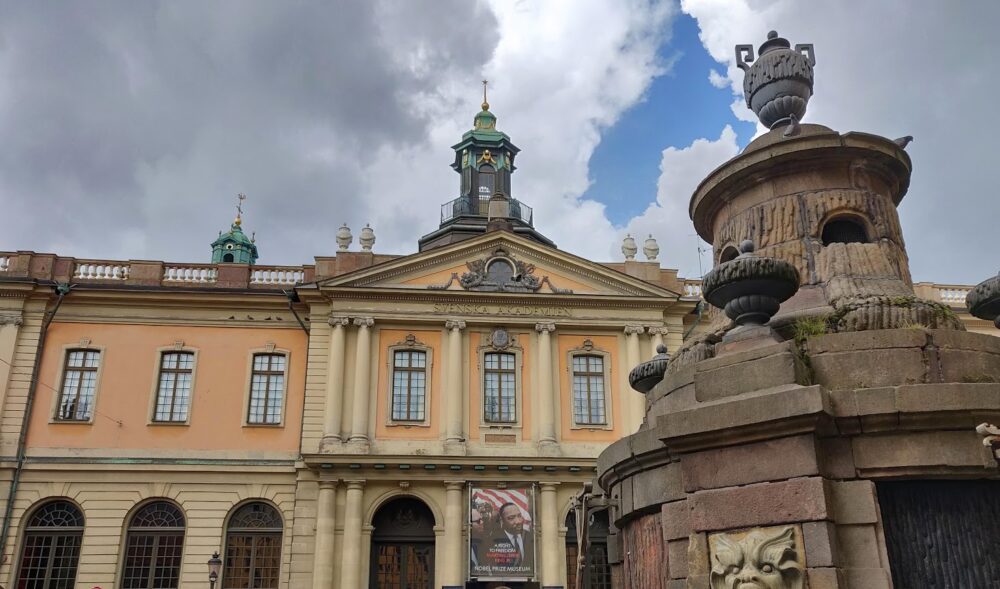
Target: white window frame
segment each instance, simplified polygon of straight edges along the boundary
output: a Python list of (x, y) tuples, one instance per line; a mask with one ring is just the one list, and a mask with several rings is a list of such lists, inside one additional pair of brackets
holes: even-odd
[[(194, 405), (199, 359), (199, 353), (198, 349), (186, 346), (181, 341), (171, 346), (164, 346), (156, 349), (153, 377), (147, 421), (147, 425), (156, 426), (183, 426), (190, 425)], [(155, 419), (157, 405), (159, 393), (159, 386), (163, 355), (168, 353), (188, 353), (193, 354), (193, 364), (191, 372), (191, 388), (186, 420), (181, 421), (159, 421)]]
[[(392, 427), (431, 427), (432, 401), (433, 348), (419, 341), (411, 333), (406, 340), (391, 345), (387, 348), (386, 367), (387, 380), (385, 425)], [(425, 363), (424, 418), (420, 420), (411, 420), (393, 419), (394, 375), (395, 371), (394, 360), (397, 351), (420, 352), (425, 354)]]
[[(90, 340), (84, 339), (76, 343), (63, 345), (61, 349), (59, 366), (56, 381), (60, 385), (54, 393), (51, 405), (49, 423), (56, 424), (83, 425), (93, 424), (97, 412), (96, 409), (100, 394), (103, 371), (106, 361), (106, 350), (104, 346), (93, 345)], [(98, 364), (95, 376), (95, 388), (89, 417), (85, 420), (68, 420), (59, 418), (59, 408), (62, 398), (69, 354), (75, 351), (97, 352), (99, 355)]]
[[(277, 348), (271, 345), (259, 348), (255, 348), (248, 351), (244, 389), (244, 399), (242, 417), (242, 427), (261, 428), (279, 428), (284, 427), (287, 414), (289, 379), (289, 373), (292, 355), (289, 350)], [(260, 354), (276, 355), (280, 354), (285, 356), (285, 365), (282, 391), (281, 418), (278, 423), (259, 423), (249, 421), (249, 412), (251, 403), (253, 378), (253, 367), (254, 357)]]
[[(512, 430), (520, 430), (523, 424), (522, 415), (524, 400), (523, 361), (524, 356), (523, 349), (516, 342), (517, 334), (509, 332), (511, 343), (507, 348), (498, 349), (488, 344), (480, 346), (477, 351), (478, 371), (479, 402), (480, 406), (479, 410), (480, 430), (482, 434), (489, 433), (494, 433)], [(515, 420), (511, 422), (492, 422), (486, 420), (485, 357), (486, 353), (507, 353), (515, 355), (515, 393), (514, 397), (515, 409)], [(491, 332), (485, 332), (483, 336), (484, 341), (488, 341)]]
[[(612, 430), (614, 427), (612, 405), (612, 354), (606, 350), (595, 347), (588, 340), (584, 340), (584, 345), (568, 350), (566, 357), (566, 371), (567, 375), (570, 424), (570, 428), (576, 430)], [(577, 423), (574, 409), (575, 395), (573, 378), (574, 374), (573, 359), (579, 356), (597, 356), (602, 358), (603, 367), (605, 423), (596, 424), (586, 423)]]

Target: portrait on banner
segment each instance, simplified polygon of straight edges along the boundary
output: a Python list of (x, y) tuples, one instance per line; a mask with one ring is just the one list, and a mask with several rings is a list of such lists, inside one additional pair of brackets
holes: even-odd
[(469, 569), (471, 578), (508, 579), (529, 579), (535, 577), (534, 493), (530, 486), (509, 488), (482, 487), (473, 485), (470, 490), (469, 529)]

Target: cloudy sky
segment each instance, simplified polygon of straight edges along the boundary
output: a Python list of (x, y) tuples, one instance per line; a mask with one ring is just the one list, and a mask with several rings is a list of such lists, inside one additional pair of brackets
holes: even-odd
[(693, 278), (709, 268), (686, 212), (691, 191), (706, 173), (742, 149), (758, 131), (741, 98), (742, 73), (734, 68), (733, 45), (761, 42), (772, 27), (795, 43), (815, 43), (817, 87), (805, 121), (896, 137), (913, 134), (914, 180), (900, 210), (915, 280), (973, 284), (998, 271), (995, 229), (1000, 218), (1000, 197), (993, 178), (999, 164), (992, 138), (1000, 127), (994, 113), (999, 84), (1000, 4), (992, 1), (884, 0), (752, 0), (378, 1), (344, 0), (336, 3), (258, 2), (0, 2), (0, 250), (28, 249), (89, 258), (209, 261), (211, 240), (232, 221), (236, 192), (247, 193), (245, 228), (256, 233), (262, 264), (302, 264), (335, 251), (334, 231), (341, 224), (375, 227), (378, 253), (411, 253), (419, 236), (438, 227), (440, 204), (458, 195), (450, 148), (473, 122), (484, 76), (490, 80), (490, 101), (500, 127), (522, 149), (512, 194), (535, 208), (535, 226), (569, 252), (603, 261), (621, 260), (620, 243), (626, 232), (659, 239), (662, 264)]

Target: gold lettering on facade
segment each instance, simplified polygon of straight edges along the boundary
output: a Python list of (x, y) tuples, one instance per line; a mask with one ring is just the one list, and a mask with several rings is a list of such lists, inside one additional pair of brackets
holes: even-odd
[(434, 307), (434, 313), (466, 315), (491, 315), (521, 317), (570, 317), (571, 313), (568, 307), (555, 307), (520, 305), (500, 305), (437, 303)]

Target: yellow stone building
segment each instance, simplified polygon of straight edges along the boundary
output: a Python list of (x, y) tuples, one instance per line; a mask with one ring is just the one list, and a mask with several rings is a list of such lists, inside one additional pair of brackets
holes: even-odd
[[(573, 585), (576, 544), (570, 501), (594, 475), (595, 459), (608, 444), (639, 429), (646, 400), (628, 387), (628, 371), (664, 345), (673, 352), (688, 334), (701, 328), (699, 284), (659, 265), (654, 243), (647, 243), (647, 261), (635, 261), (635, 242), (626, 240), (624, 263), (597, 263), (563, 252), (535, 229), (531, 209), (510, 196), (516, 149), (485, 104), (456, 148), (454, 168), (461, 176), (460, 196), (442, 207), (441, 227), (420, 239), (419, 252), (401, 257), (373, 253), (374, 233), (367, 227), (360, 233), (361, 251), (350, 251), (350, 230), (336, 232), (340, 251), (302, 267), (261, 266), (239, 218), (214, 244), (212, 264), (87, 260), (24, 251), (0, 253), (0, 508), (4, 510), (0, 585), (12, 587), (205, 587), (213, 553), (221, 555), (219, 587), (408, 588), (494, 585), (564, 587)], [(923, 284), (917, 294), (953, 304), (962, 313), (964, 287)], [(608, 569), (597, 564), (590, 578), (593, 587), (610, 585)], [(969, 329), (992, 329), (963, 313)]]

